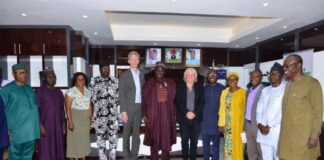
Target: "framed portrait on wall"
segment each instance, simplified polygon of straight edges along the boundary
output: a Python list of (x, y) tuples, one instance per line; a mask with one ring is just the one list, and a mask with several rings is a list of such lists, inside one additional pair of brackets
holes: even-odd
[(159, 48), (148, 48), (146, 49), (145, 62), (145, 66), (148, 67), (155, 67), (156, 62), (161, 61), (161, 50), (163, 49)]
[(187, 48), (185, 54), (186, 58), (185, 56), (185, 67), (200, 67), (201, 63), (201, 49), (189, 48)]
[(182, 48), (165, 48), (165, 63), (176, 64), (181, 64), (182, 62)]

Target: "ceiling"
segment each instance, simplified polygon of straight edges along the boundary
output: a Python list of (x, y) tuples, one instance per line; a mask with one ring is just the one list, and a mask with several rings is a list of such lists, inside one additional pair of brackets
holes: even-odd
[(231, 0), (118, 0), (27, 0), (23, 1), (19, 0), (1, 0), (0, 5), (0, 25), (69, 25), (76, 30), (81, 31), (89, 38), (92, 44), (101, 45), (113, 45), (176, 46), (207, 47), (243, 48), (264, 40), (301, 27), (324, 19), (324, 0)]

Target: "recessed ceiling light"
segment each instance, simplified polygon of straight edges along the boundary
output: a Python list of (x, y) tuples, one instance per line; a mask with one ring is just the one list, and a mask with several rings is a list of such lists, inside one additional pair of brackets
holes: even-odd
[(284, 29), (288, 28), (288, 26), (283, 26)]
[(154, 41), (154, 45), (157, 45), (156, 41), (155, 43)]
[(88, 18), (88, 15), (83, 15), (83, 18)]
[(98, 35), (98, 32), (94, 32), (94, 35)]
[(22, 13), (21, 16), (25, 16), (24, 17), (28, 15), (26, 13)]
[(282, 41), (285, 39), (283, 38), (279, 39)]
[(259, 38), (260, 37), (256, 37), (254, 38), (258, 40)]
[(263, 6), (266, 7), (270, 4), (269, 3), (265, 3), (267, 2), (263, 3)]
[(238, 45), (234, 46), (237, 48), (240, 46)]
[(201, 44), (199, 43), (196, 45), (201, 46)]
[(319, 28), (314, 28), (315, 31), (319, 30), (317, 29)]
[(170, 1), (175, 2), (177, 0), (172, 0)]

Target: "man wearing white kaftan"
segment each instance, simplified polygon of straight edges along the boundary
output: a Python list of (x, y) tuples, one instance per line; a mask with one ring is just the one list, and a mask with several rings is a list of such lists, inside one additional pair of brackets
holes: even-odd
[(256, 118), (258, 126), (257, 138), (257, 142), (261, 144), (262, 156), (263, 160), (277, 160), (278, 158), (276, 155), (277, 151), (278, 139), (279, 141), (280, 128), (282, 113), (282, 99), (284, 94), (286, 83), (282, 81), (283, 73), (281, 64), (276, 63), (271, 69), (269, 78), (271, 85), (263, 89), (257, 108)]

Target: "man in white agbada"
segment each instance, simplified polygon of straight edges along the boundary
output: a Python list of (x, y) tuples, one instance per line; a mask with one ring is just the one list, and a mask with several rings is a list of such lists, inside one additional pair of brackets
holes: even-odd
[(258, 126), (257, 141), (261, 144), (262, 156), (263, 160), (278, 160), (277, 154), (277, 147), (279, 138), (282, 113), (282, 100), (286, 84), (283, 81), (284, 71), (283, 73), (283, 68), (279, 63), (275, 63), (272, 67), (270, 71), (269, 80), (271, 85), (263, 89), (258, 105), (257, 109), (256, 118)]

